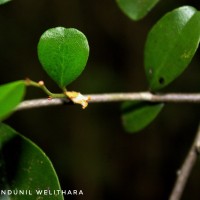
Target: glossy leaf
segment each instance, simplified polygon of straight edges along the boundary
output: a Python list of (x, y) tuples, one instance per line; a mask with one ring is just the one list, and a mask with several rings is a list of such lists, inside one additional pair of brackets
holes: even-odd
[(157, 104), (159, 103), (140, 102), (125, 102), (122, 106), (122, 119), (123, 125), (125, 129), (127, 132), (132, 133), (137, 132), (143, 129), (153, 121), (163, 108), (164, 104), (161, 103)]
[(19, 134), (8, 126), (0, 122), (0, 183), (0, 187), (1, 191), (15, 191), (13, 190), (22, 191), (27, 191), (27, 194), (21, 195), (9, 195), (1, 194), (0, 199), (19, 200), (34, 200), (39, 199), (44, 200), (63, 200), (63, 195), (37, 195), (37, 193), (40, 189), (40, 191), (49, 190), (49, 192), (53, 192), (55, 190), (60, 190), (60, 187), (57, 176), (51, 162), (42, 150), (32, 142), (30, 140)]
[(138, 20), (146, 16), (151, 9), (160, 1), (158, 0), (147, 0), (143, 1), (139, 0), (116, 0), (116, 1), (121, 9), (130, 19), (134, 20)]
[(195, 53), (197, 49), (199, 44), (200, 34), (200, 12), (194, 8), (189, 6), (185, 6), (174, 10), (168, 13), (157, 22), (149, 33), (148, 36), (145, 49), (145, 69), (150, 88), (153, 92), (164, 87), (170, 83), (180, 75), (186, 68), (189, 64)]
[(3, 4), (7, 3), (8, 2), (12, 0), (0, 0), (0, 5)]
[(69, 28), (57, 27), (48, 30), (42, 35), (38, 44), (38, 56), (41, 63), (44, 69), (53, 80), (62, 88), (64, 87), (76, 79), (81, 73), (84, 69), (88, 59), (89, 53), (89, 47), (87, 39), (83, 33), (73, 28)]
[(8, 115), (12, 113), (15, 108), (23, 99), (25, 91), (25, 82), (23, 81), (15, 81), (17, 82), (13, 82), (5, 84), (0, 86), (0, 121), (1, 121), (7, 117)]

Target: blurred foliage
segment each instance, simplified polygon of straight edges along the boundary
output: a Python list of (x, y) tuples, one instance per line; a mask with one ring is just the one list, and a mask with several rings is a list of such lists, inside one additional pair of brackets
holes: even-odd
[(125, 130), (130, 133), (135, 133), (140, 131), (147, 127), (157, 116), (161, 111), (164, 105), (163, 103), (154, 103), (137, 101), (135, 102), (127, 101), (129, 102), (124, 102), (122, 105), (122, 122)]
[(0, 5), (4, 4), (10, 1), (11, 0), (0, 0)]
[(150, 0), (146, 1), (136, 0), (116, 0), (116, 1), (121, 9), (124, 13), (125, 14), (131, 19), (136, 21), (141, 19), (147, 15), (151, 10), (158, 2), (160, 0)]
[[(124, 132), (121, 125), (119, 104), (92, 104), (84, 111), (77, 106), (67, 106), (37, 109), (15, 113), (7, 122), (18, 131), (31, 139), (45, 151), (52, 161), (60, 178), (63, 189), (82, 189), (84, 193), (83, 199), (92, 200), (131, 199), (140, 199), (144, 200), (155, 199), (167, 199), (173, 185), (177, 170), (182, 162), (195, 134), (200, 115), (199, 105), (167, 105), (165, 109), (153, 123), (141, 133), (130, 136)], [(57, 86), (43, 71), (37, 57), (37, 44), (41, 34), (48, 28), (60, 26), (77, 28), (87, 36), (90, 46), (90, 56), (87, 67), (77, 81), (69, 85), (69, 89), (78, 90), (84, 93), (114, 92), (123, 91), (139, 91), (147, 89), (147, 82), (145, 78), (143, 59), (144, 45), (148, 31), (163, 14), (179, 6), (189, 4), (199, 9), (200, 5), (197, 1), (182, 0), (172, 1), (161, 1), (148, 16), (139, 22), (133, 22), (126, 17), (117, 6), (115, 1), (111, 0), (84, 1), (78, 0), (44, 0), (36, 1), (15, 0), (0, 7), (1, 36), (0, 41), (0, 80), (1, 84), (28, 77), (36, 81), (43, 80), (52, 91), (58, 91)], [(199, 65), (199, 51), (185, 73), (164, 91), (193, 92), (198, 92), (200, 87), (199, 76), (200, 72)], [(199, 188), (199, 169), (197, 165), (190, 179), (184, 195), (183, 199), (200, 199)], [(31, 88), (28, 92), (28, 98), (34, 98), (45, 97), (41, 91)], [(74, 195), (72, 199), (82, 199), (82, 197)]]
[(28, 191), (30, 190), (32, 195), (16, 195), (1, 195), (0, 199), (21, 200), (26, 200), (27, 198), (30, 200), (40, 199), (57, 200), (62, 200), (64, 199), (62, 195), (52, 196), (41, 195), (38, 197), (36, 190), (43, 190), (43, 191), (48, 189), (52, 191), (57, 190), (61, 190), (59, 182), (56, 174), (51, 162), (41, 149), (31, 141), (25, 137), (21, 135), (11, 128), (5, 124), (0, 123), (0, 148), (1, 152), (0, 157), (0, 174), (1, 178), (0, 180), (1, 190), (8, 190), (8, 189), (12, 191), (17, 189), (19, 190)]
[(25, 83), (24, 81), (16, 81), (14, 82), (13, 82), (1, 85), (0, 88), (0, 122), (9, 116), (21, 101), (23, 101), (23, 99), (25, 92), (26, 88)]

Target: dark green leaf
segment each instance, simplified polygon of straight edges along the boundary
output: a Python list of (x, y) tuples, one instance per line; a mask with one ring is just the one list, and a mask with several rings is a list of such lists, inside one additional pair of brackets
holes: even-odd
[(151, 123), (161, 111), (164, 105), (164, 104), (161, 103), (157, 104), (159, 103), (140, 102), (125, 102), (122, 106), (122, 119), (123, 125), (126, 131), (132, 133), (137, 132), (141, 130)]
[(8, 191), (9, 190), (27, 191), (29, 193), (26, 195), (14, 195), (8, 196), (4, 195), (0, 195), (0, 199), (19, 200), (34, 200), (38, 199), (45, 200), (63, 200), (63, 195), (37, 195), (36, 191), (43, 190), (48, 190), (52, 192), (55, 190), (60, 190), (60, 187), (57, 176), (51, 162), (50, 161), (41, 149), (28, 139), (18, 133), (6, 125), (0, 122), (0, 185), (0, 189)]
[(157, 22), (149, 33), (146, 44), (145, 53), (145, 67), (146, 73), (149, 83), (150, 89), (153, 91), (159, 90), (169, 84), (181, 74), (189, 64), (197, 49), (199, 44), (200, 34), (200, 13), (194, 8), (189, 6), (185, 6), (174, 10), (168, 13)]
[(48, 30), (42, 35), (38, 44), (38, 53), (39, 59), (43, 67), (50, 77), (62, 88), (64, 87), (76, 79), (81, 73), (84, 69), (89, 55), (89, 47), (87, 39), (83, 33), (73, 28), (68, 28), (68, 29), (61, 27), (57, 27)]
[(7, 3), (8, 2), (12, 0), (0, 0), (0, 5), (3, 4)]
[(138, 20), (144, 17), (148, 14), (148, 13), (156, 4), (159, 0), (148, 0), (144, 1), (138, 0), (116, 0), (118, 4), (121, 9), (127, 16), (133, 20)]
[(25, 82), (23, 81), (15, 81), (17, 82), (13, 82), (6, 84), (0, 86), (0, 121), (1, 121), (7, 117), (8, 115), (12, 113), (12, 112), (18, 104), (22, 101), (25, 91)]

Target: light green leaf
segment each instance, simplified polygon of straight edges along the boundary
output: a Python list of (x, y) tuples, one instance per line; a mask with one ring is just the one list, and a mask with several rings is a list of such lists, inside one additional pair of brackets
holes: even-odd
[(8, 126), (0, 122), (0, 183), (0, 187), (1, 191), (7, 191), (9, 190), (13, 192), (14, 190), (18, 191), (27, 191), (27, 194), (23, 195), (8, 195), (0, 194), (0, 200), (34, 200), (38, 199), (43, 200), (62, 200), (64, 199), (62, 194), (58, 195), (37, 195), (36, 191), (42, 191), (46, 190), (47, 191), (52, 192), (56, 190), (61, 190), (57, 176), (52, 164), (48, 158), (42, 150), (32, 142), (30, 140), (19, 134)]
[(116, 0), (116, 1), (121, 9), (130, 19), (135, 20), (139, 20), (146, 16), (151, 9), (160, 1), (158, 0)]
[(4, 4), (12, 0), (0, 0), (0, 5)]
[(162, 109), (164, 105), (163, 103), (158, 103), (140, 102), (124, 102), (126, 103), (122, 104), (122, 119), (123, 125), (126, 131), (130, 133), (134, 133), (142, 130), (143, 129), (153, 121), (160, 112)]
[(89, 53), (89, 47), (87, 39), (84, 34), (76, 29), (70, 28), (57, 27), (48, 30), (42, 35), (39, 41), (38, 46), (38, 56), (41, 63), (44, 69), (53, 80), (62, 88), (64, 87), (73, 81), (81, 74), (84, 69), (88, 59)]
[(174, 10), (168, 13), (157, 22), (149, 33), (146, 43), (145, 52), (145, 69), (150, 88), (153, 92), (164, 87), (170, 83), (180, 75), (186, 68), (189, 64), (195, 53), (197, 49), (199, 44), (200, 34), (200, 12), (194, 8), (189, 6), (185, 6)]
[(17, 81), (9, 83), (0, 86), (0, 121), (2, 121), (4, 119), (13, 112), (15, 108), (23, 99), (25, 91), (25, 82), (23, 81)]

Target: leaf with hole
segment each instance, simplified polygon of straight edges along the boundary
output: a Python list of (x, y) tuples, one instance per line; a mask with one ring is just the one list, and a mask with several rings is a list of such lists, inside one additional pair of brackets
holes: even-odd
[(158, 103), (142, 102), (138, 101), (140, 102), (124, 102), (122, 105), (122, 122), (124, 127), (126, 131), (130, 133), (134, 133), (140, 131), (150, 124), (156, 117), (160, 112), (162, 109), (164, 105), (163, 103)]
[(185, 6), (174, 10), (168, 13), (159, 20), (153, 27), (149, 33), (147, 39), (145, 49), (145, 69), (150, 88), (152, 91), (156, 91), (166, 86), (174, 80), (186, 69), (194, 55), (197, 49), (199, 44), (200, 34), (200, 12), (194, 8), (189, 6)]
[(24, 81), (16, 81), (14, 82), (8, 83), (0, 86), (0, 121), (2, 121), (3, 120), (13, 112), (15, 108), (23, 99), (26, 87)]
[(53, 80), (62, 88), (63, 88), (73, 81), (81, 74), (85, 67), (88, 59), (89, 53), (89, 47), (87, 39), (84, 34), (76, 29), (72, 28), (56, 27), (57, 28), (52, 28), (43, 33), (39, 41), (38, 46), (38, 56), (41, 63), (44, 69)]
[[(0, 122), (0, 183), (1, 191), (26, 191), (29, 193), (22, 195), (14, 195), (1, 194), (0, 199), (19, 200), (34, 200), (39, 199), (44, 200), (64, 200), (62, 193), (58, 195), (53, 194), (54, 191), (61, 190), (57, 176), (52, 164), (48, 158), (42, 150), (31, 141), (23, 136), (19, 134), (14, 130), (8, 126)], [(40, 195), (36, 193), (39, 191), (45, 191), (48, 193), (46, 195), (42, 194)], [(53, 195), (49, 195), (50, 191)]]
[(150, 11), (159, 1), (160, 0), (150, 0), (146, 1), (136, 0), (116, 0), (117, 3), (120, 8), (130, 19), (135, 20), (139, 20), (146, 16)]

